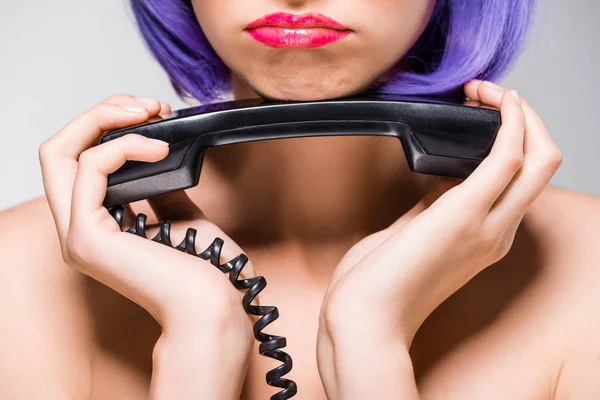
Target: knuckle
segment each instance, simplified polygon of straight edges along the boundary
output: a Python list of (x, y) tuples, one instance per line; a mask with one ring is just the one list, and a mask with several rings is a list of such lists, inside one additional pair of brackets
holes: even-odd
[(502, 107), (506, 107), (506, 104), (510, 102), (511, 100), (510, 96), (509, 95), (509, 89), (503, 88), (502, 87), (500, 101), (500, 106), (502, 110)]
[(45, 160), (55, 152), (54, 145), (52, 138), (46, 140), (39, 146), (38, 151), (38, 156), (39, 160), (43, 162)]
[(506, 155), (504, 158), (504, 164), (507, 168), (508, 172), (515, 173), (523, 166), (524, 160), (524, 156), (522, 153), (518, 152), (514, 152), (514, 153)]
[(144, 145), (146, 142), (146, 138), (143, 136), (139, 134), (135, 133), (130, 133), (124, 136), (120, 139), (123, 139), (123, 143), (127, 145), (128, 146), (133, 146), (135, 147)]
[(513, 89), (509, 88), (503, 88), (502, 91), (502, 99), (501, 97), (502, 102), (517, 103), (517, 101), (512, 97), (511, 93)]
[(94, 148), (86, 150), (79, 155), (78, 161), (80, 165), (82, 165), (80, 164), (86, 165), (94, 163), (94, 158), (95, 160), (94, 153)]
[(85, 254), (87, 254), (85, 241), (82, 236), (71, 229), (69, 229), (65, 242), (65, 245), (63, 251), (63, 257), (67, 263), (67, 264), (76, 269), (79, 269), (85, 259)]
[(131, 156), (132, 149), (140, 148), (146, 144), (144, 136), (138, 134), (132, 133), (123, 136), (112, 141), (112, 146), (114, 146), (114, 151), (121, 154), (127, 158)]
[(554, 147), (553, 149), (547, 152), (544, 156), (545, 164), (547, 168), (553, 171), (559, 170), (558, 169), (562, 163), (563, 159), (562, 153), (558, 147)]

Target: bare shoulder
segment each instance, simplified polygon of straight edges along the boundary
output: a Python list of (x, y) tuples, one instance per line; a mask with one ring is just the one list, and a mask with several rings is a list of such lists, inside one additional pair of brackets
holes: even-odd
[[(583, 262), (582, 266), (588, 266), (597, 261), (600, 254), (600, 197), (585, 193), (549, 185), (540, 195), (531, 206), (527, 216), (529, 224), (535, 229), (536, 235), (545, 243), (548, 250), (554, 251), (555, 256), (559, 253), (569, 257), (579, 254), (579, 258), (573, 261)], [(600, 273), (600, 269), (588, 271), (592, 273)], [(597, 256), (585, 259), (591, 255)]]
[(548, 295), (553, 294), (558, 301), (548, 298), (547, 303), (555, 303), (556, 323), (562, 325), (564, 349), (564, 358), (558, 375), (554, 393), (554, 399), (591, 398), (600, 398), (600, 317), (600, 197), (585, 193), (549, 186), (532, 205), (532, 211), (529, 216), (544, 246), (547, 268), (547, 279), (553, 289)]
[(41, 197), (0, 212), (0, 311), (5, 323), (0, 331), (0, 340), (3, 345), (3, 354), (0, 358), (0, 398), (22, 399), (43, 398), (85, 398), (89, 389), (89, 360), (86, 356), (89, 350), (89, 339), (86, 335), (87, 329), (81, 302), (75, 301), (74, 294), (81, 276), (66, 265), (62, 259), (59, 242), (51, 212), (45, 198)]
[(62, 275), (69, 275), (69, 271), (65, 268), (49, 268), (53, 264), (63, 264), (60, 252), (60, 246), (52, 215), (45, 197), (39, 197), (16, 206), (0, 211), (0, 246), (2, 250), (0, 256), (3, 261), (2, 273), (14, 276), (27, 276), (35, 281), (52, 277), (56, 278)]
[(596, 222), (600, 217), (600, 197), (588, 193), (567, 189), (552, 185), (548, 185), (532, 205), (546, 211), (551, 211), (555, 214), (547, 217), (554, 217), (556, 223), (557, 222), (568, 224), (576, 221), (581, 222), (582, 219), (596, 218)]
[[(549, 185), (531, 206), (526, 216), (528, 226), (538, 245), (539, 256), (544, 266), (545, 282), (554, 286), (558, 293), (567, 292), (569, 299), (577, 302), (577, 311), (583, 316), (590, 311), (596, 314), (600, 303), (600, 197), (585, 193)], [(575, 316), (578, 312), (570, 312)]]

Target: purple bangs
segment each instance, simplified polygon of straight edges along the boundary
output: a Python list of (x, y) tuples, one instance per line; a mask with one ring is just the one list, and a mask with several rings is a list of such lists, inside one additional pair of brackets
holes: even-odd
[[(374, 86), (370, 90), (382, 93), (413, 94), (463, 94), (462, 85), (473, 78), (495, 81), (507, 73), (521, 50), (528, 28), (532, 25), (536, 0), (437, 0), (432, 16), (422, 35), (400, 61), (404, 65), (410, 65), (409, 69), (398, 70), (388, 82)], [(203, 33), (192, 8), (190, 0), (131, 0), (132, 8), (140, 30), (153, 55), (167, 73), (176, 92), (181, 98), (192, 97), (203, 103), (209, 103), (231, 91), (230, 71), (213, 49)]]

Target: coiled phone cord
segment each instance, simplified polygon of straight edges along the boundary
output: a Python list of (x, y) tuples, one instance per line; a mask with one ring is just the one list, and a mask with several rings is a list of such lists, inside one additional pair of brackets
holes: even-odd
[[(267, 372), (266, 379), (268, 385), (284, 389), (271, 396), (271, 400), (282, 400), (292, 398), (297, 392), (297, 387), (294, 381), (282, 377), (292, 370), (292, 360), (290, 356), (280, 349), (286, 346), (286, 338), (261, 332), (264, 328), (279, 317), (278, 309), (274, 306), (259, 306), (250, 304), (266, 286), (266, 279), (262, 276), (258, 276), (247, 279), (239, 280), (239, 276), (248, 261), (248, 257), (243, 253), (231, 260), (223, 264), (219, 264), (221, 251), (224, 241), (217, 237), (207, 249), (200, 253), (195, 251), (195, 239), (197, 231), (189, 227), (183, 240), (178, 246), (173, 246), (170, 236), (171, 222), (161, 220), (159, 232), (151, 240), (168, 246), (194, 256), (207, 260), (222, 272), (229, 274), (229, 280), (237, 290), (247, 290), (244, 294), (242, 301), (244, 309), (248, 314), (261, 317), (254, 323), (253, 330), (254, 337), (260, 342), (259, 353), (264, 356), (281, 361), (281, 365)], [(136, 216), (134, 223), (128, 228), (126, 232), (148, 239), (146, 235), (146, 215), (141, 213)], [(109, 211), (118, 224), (122, 232), (123, 230), (124, 206), (115, 206)]]

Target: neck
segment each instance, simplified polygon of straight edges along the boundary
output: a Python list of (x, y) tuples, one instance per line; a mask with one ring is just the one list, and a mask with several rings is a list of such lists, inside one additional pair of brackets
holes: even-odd
[[(424, 194), (433, 177), (410, 172), (401, 143), (396, 138), (365, 136), (333, 136), (260, 141), (212, 148), (205, 153), (199, 186), (187, 191), (191, 199), (198, 204), (208, 218), (221, 228), (240, 245), (265, 245), (285, 242), (304, 247), (319, 244), (351, 244), (371, 233), (383, 229), (410, 209)], [(258, 97), (247, 84), (234, 77), (234, 99)]]

